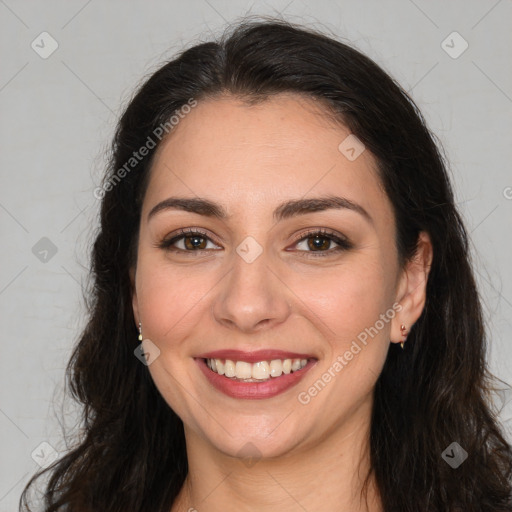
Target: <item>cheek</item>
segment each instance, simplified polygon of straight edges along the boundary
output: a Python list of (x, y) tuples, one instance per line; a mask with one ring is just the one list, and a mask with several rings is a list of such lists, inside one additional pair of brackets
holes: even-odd
[(143, 328), (143, 335), (160, 344), (162, 349), (173, 349), (174, 344), (169, 343), (173, 340), (178, 340), (199, 321), (197, 316), (202, 309), (209, 293), (215, 282), (210, 272), (210, 280), (205, 273), (199, 272), (191, 266), (178, 267), (164, 264), (161, 260), (157, 262), (150, 258), (142, 258), (139, 262), (137, 293), (138, 304)]
[(381, 264), (369, 261), (365, 262), (361, 257), (357, 263), (353, 262), (326, 269), (321, 273), (301, 278), (297, 283), (298, 296), (302, 298), (305, 305), (321, 319), (330, 332), (330, 338), (342, 342), (354, 336), (377, 321), (382, 313), (389, 309), (391, 297), (389, 284), (386, 278), (386, 274)]

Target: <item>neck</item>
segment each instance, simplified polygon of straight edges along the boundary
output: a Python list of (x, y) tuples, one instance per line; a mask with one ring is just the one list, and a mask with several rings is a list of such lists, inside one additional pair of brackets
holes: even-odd
[(349, 510), (353, 512), (382, 512), (381, 506), (373, 477), (369, 479), (366, 498), (362, 492), (364, 480), (370, 467), (368, 447), (371, 404), (366, 404), (351, 419), (308, 446), (295, 447), (282, 456), (251, 461), (229, 456), (213, 447), (210, 443), (185, 426), (189, 471), (184, 485), (170, 512), (182, 512), (241, 510), (264, 512), (279, 510), (283, 512), (295, 511), (301, 508), (310, 512), (330, 510)]

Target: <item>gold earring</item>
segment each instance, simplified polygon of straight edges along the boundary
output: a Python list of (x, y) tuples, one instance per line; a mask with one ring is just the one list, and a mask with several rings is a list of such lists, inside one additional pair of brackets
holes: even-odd
[(404, 344), (405, 340), (407, 337), (407, 330), (405, 325), (403, 324), (402, 323), (400, 327), (401, 333), (401, 335), (405, 337), (404, 342), (403, 340), (400, 344), (402, 349), (404, 349)]

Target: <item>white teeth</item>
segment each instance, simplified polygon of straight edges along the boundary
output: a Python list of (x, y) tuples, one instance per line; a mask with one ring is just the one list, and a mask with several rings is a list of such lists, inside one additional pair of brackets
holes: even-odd
[(234, 362), (230, 360), (226, 360), (225, 363), (224, 368), (225, 376), (228, 377), (235, 377), (235, 364)]
[(270, 363), (270, 375), (273, 377), (280, 377), (283, 371), (283, 364), (282, 364), (281, 360), (272, 360)]
[(241, 361), (237, 361), (235, 367), (235, 376), (240, 379), (247, 379), (252, 377), (252, 371), (251, 364), (246, 362)]
[(282, 375), (297, 371), (305, 367), (308, 361), (307, 359), (289, 359), (281, 360), (277, 359), (269, 361), (261, 361), (253, 364), (243, 361), (239, 361), (215, 359), (207, 359), (206, 363), (209, 368), (220, 375), (225, 375), (226, 377), (252, 381), (261, 381), (270, 379), (272, 377), (278, 377)]
[(270, 365), (266, 360), (261, 362), (257, 362), (252, 365), (252, 378), (260, 380), (264, 380), (270, 377)]

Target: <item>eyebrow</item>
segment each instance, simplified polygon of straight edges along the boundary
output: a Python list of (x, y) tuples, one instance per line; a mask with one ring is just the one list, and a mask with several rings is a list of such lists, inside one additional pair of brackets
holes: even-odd
[[(371, 224), (373, 224), (373, 220), (369, 213), (360, 205), (346, 198), (335, 196), (318, 197), (318, 198), (290, 200), (279, 205), (273, 212), (273, 218), (277, 221), (281, 221), (299, 215), (332, 209), (348, 209), (360, 214)], [(169, 197), (155, 205), (148, 214), (147, 221), (160, 212), (167, 210), (180, 210), (218, 219), (223, 220), (229, 219), (233, 215), (228, 215), (226, 210), (223, 206), (208, 199), (200, 198)]]

